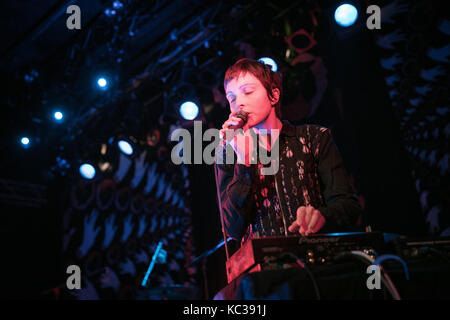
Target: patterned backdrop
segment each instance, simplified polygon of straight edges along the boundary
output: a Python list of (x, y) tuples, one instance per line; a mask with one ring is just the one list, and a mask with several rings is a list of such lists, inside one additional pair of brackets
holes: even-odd
[[(73, 185), (70, 192), (70, 203), (64, 215), (63, 224), (63, 254), (65, 267), (73, 264), (80, 266), (82, 277), (82, 289), (66, 292), (77, 299), (152, 298), (151, 293), (158, 288), (170, 287), (196, 290), (196, 265), (187, 266), (193, 260), (194, 250), (192, 238), (191, 212), (185, 200), (189, 186), (187, 167), (179, 166), (169, 167), (162, 162), (152, 161), (145, 151), (132, 158), (120, 153), (117, 162), (116, 170), (94, 181), (80, 180)], [(159, 242), (163, 243), (162, 247), (167, 253), (166, 263), (156, 263), (148, 279), (147, 288), (143, 288), (141, 284)]]
[(411, 173), (413, 178), (429, 233), (433, 235), (450, 235), (449, 197), (450, 193), (449, 182), (449, 162), (448, 143), (450, 135), (450, 125), (448, 121), (449, 107), (449, 97), (450, 21), (445, 18), (440, 1), (413, 1), (409, 2), (393, 1), (382, 11), (383, 26), (382, 33), (377, 39), (377, 44), (380, 48), (381, 66), (384, 70), (386, 84), (389, 88), (389, 95), (396, 115), (400, 122), (404, 145), (414, 169)]

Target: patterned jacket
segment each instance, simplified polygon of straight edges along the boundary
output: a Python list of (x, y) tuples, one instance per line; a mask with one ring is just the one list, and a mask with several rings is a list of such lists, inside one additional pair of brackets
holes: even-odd
[(356, 222), (362, 211), (361, 207), (357, 198), (353, 193), (339, 152), (332, 138), (331, 131), (327, 128), (316, 125), (310, 125), (292, 126), (288, 121), (284, 121), (279, 137), (279, 171), (274, 175), (261, 175), (259, 169), (263, 166), (259, 163), (248, 166), (239, 163), (231, 164), (216, 164), (217, 176), (223, 214), (224, 229), (227, 235), (237, 240), (244, 240), (255, 237), (293, 235), (287, 229), (296, 218), (297, 207), (310, 205), (319, 210), (326, 219), (325, 225), (318, 233), (323, 233), (349, 231), (355, 231)]

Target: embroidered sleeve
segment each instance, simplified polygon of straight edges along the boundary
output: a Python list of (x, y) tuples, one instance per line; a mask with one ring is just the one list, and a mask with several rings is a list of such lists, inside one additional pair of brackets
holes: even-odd
[(323, 195), (325, 200), (326, 206), (318, 208), (325, 218), (326, 223), (322, 232), (349, 231), (354, 230), (355, 225), (358, 218), (362, 212), (362, 209), (357, 198), (353, 193), (339, 150), (333, 140), (330, 129), (323, 127), (316, 126), (313, 141), (313, 152), (317, 154), (318, 168)]
[(242, 164), (236, 164), (234, 165), (216, 165), (218, 174), (218, 183), (223, 214), (224, 228), (227, 235), (239, 241), (244, 234), (250, 218), (253, 207), (252, 195), (256, 166), (252, 165), (248, 167)]

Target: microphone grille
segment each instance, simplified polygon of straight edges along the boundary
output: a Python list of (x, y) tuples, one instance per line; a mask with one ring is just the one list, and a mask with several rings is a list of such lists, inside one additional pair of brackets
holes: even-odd
[(247, 123), (248, 117), (248, 113), (245, 112), (241, 110), (237, 112), (235, 116), (242, 119), (245, 125), (246, 121)]

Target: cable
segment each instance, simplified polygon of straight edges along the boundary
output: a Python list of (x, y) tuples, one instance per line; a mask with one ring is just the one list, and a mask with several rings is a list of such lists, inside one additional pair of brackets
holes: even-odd
[[(379, 264), (377, 265), (382, 273), (381, 278), (381, 279), (391, 294), (395, 300), (401, 300), (401, 298), (397, 290), (389, 276), (382, 266), (382, 265)], [(374, 259), (373, 259), (368, 255), (363, 252), (359, 251), (351, 251), (352, 254), (357, 254), (363, 257), (369, 261), (370, 261), (372, 265), (376, 265)], [(384, 282), (383, 280), (383, 275), (385, 279)]]
[(302, 261), (298, 256), (291, 252), (288, 252), (281, 254), (279, 258), (281, 259), (284, 256), (290, 256), (290, 257), (295, 259), (296, 263), (302, 268), (306, 270), (307, 273), (313, 284), (317, 299), (317, 300), (321, 300), (321, 296), (319, 288), (317, 283), (315, 277), (310, 269), (307, 265), (307, 264)]
[[(378, 265), (378, 266), (381, 272), (382, 270), (381, 279), (382, 281), (390, 293), (394, 300), (401, 300), (401, 298), (396, 288), (395, 287), (386, 271), (385, 271), (381, 265)], [(350, 256), (351, 257), (355, 257), (359, 260), (364, 262), (367, 266), (373, 265), (374, 259), (373, 259), (368, 255), (361, 251), (353, 251), (349, 252), (345, 252), (340, 254), (336, 256), (335, 260), (338, 260), (344, 257)]]
[(399, 257), (395, 255), (389, 254), (385, 254), (378, 257), (374, 260), (373, 264), (377, 265), (381, 265), (382, 262), (386, 260), (395, 260), (401, 262), (404, 268), (406, 279), (409, 280), (409, 273), (407, 265), (405, 261)]
[(444, 259), (447, 263), (450, 263), (450, 259), (442, 252), (434, 248), (426, 246), (422, 246), (422, 247), (418, 248), (423, 251), (429, 251), (436, 254), (440, 257)]

